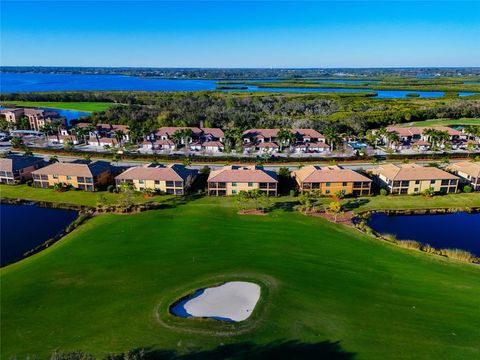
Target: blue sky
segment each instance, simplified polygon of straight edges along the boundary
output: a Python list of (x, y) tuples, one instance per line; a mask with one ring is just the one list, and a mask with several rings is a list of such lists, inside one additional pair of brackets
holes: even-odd
[(218, 1), (214, 2), (106, 1), (1, 1), (1, 48), (0, 59), (2, 65), (137, 66), (168, 67), (389, 67), (412, 66), (480, 66), (480, 1), (433, 1), (427, 2), (405, 1), (366, 1), (254, 2)]

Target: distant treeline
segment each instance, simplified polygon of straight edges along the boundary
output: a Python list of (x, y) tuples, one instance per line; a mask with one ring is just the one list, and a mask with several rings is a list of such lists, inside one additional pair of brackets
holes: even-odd
[(439, 118), (480, 118), (480, 99), (452, 98), (428, 99), (379, 99), (359, 97), (328, 97), (317, 94), (238, 94), (215, 92), (171, 92), (114, 92), (94, 91), (87, 92), (21, 93), (0, 95), (0, 101), (89, 101), (114, 102), (124, 105), (114, 106), (103, 112), (92, 113), (88, 119), (94, 123), (107, 123), (128, 125), (136, 138), (140, 138), (146, 134), (162, 126), (194, 126), (232, 128), (265, 128), (286, 126), (312, 128), (322, 131), (329, 127), (344, 133), (360, 134), (371, 128), (383, 127), (391, 124)]
[(17, 72), (56, 73), (81, 74), (108, 75), (127, 75), (145, 77), (152, 77), (198, 79), (254, 79), (289, 78), (306, 78), (319, 77), (352, 79), (356, 77), (361, 78), (383, 77), (388, 76), (406, 77), (461, 76), (475, 75), (480, 76), (480, 67), (466, 68), (366, 68), (362, 69), (340, 68), (330, 68), (326, 69), (318, 68), (262, 68), (238, 69), (232, 68), (228, 69), (202, 68), (155, 68), (145, 67), (141, 68), (119, 67), (37, 67), (1, 66), (0, 71)]

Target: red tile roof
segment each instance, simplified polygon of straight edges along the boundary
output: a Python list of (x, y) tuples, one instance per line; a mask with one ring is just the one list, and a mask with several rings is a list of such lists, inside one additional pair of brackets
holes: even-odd
[(243, 167), (231, 166), (227, 166), (222, 169), (213, 171), (209, 174), (208, 182), (213, 182), (277, 182), (275, 173), (270, 171), (266, 171), (255, 166)]

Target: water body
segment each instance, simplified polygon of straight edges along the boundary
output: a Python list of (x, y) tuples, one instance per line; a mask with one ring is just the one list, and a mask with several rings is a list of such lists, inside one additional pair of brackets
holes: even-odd
[[(41, 73), (7, 73), (0, 73), (0, 86), (1, 92), (38, 92), (42, 91), (105, 90), (158, 91), (187, 91), (216, 90), (218, 85), (216, 80), (207, 80), (146, 78), (142, 78), (130, 76), (114, 75), (57, 74)], [(248, 86), (247, 90), (226, 90), (224, 91), (279, 92), (369, 92), (375, 91), (370, 89), (348, 89), (316, 88), (259, 88), (255, 86)], [(433, 97), (443, 97), (445, 92), (425, 91), (419, 92), (415, 91), (383, 90), (377, 90), (377, 98), (405, 98), (408, 93), (418, 93), (422, 98)], [(327, 80), (327, 82), (366, 82), (362, 80)], [(464, 96), (474, 94), (465, 92), (459, 95)]]
[(0, 204), (0, 266), (4, 266), (10, 264), (23, 258), (24, 253), (42, 244), (47, 240), (56, 236), (62, 231), (77, 217), (78, 212), (69, 210), (45, 208), (34, 205), (23, 205)]
[(472, 214), (460, 212), (459, 213), (430, 215), (401, 215), (389, 216), (383, 213), (374, 213), (371, 218), (368, 224), (371, 228), (380, 233), (385, 234), (394, 234), (398, 239), (405, 240), (413, 240), (430, 245), (438, 249), (455, 248), (468, 251), (477, 256), (480, 256), (480, 214)]

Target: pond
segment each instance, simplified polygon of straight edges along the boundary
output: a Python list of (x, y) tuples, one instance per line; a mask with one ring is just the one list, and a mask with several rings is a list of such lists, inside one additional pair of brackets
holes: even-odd
[(384, 213), (374, 213), (368, 223), (369, 226), (376, 231), (383, 234), (394, 234), (399, 240), (413, 240), (430, 245), (438, 249), (455, 248), (470, 252), (476, 256), (480, 256), (480, 213), (473, 214), (462, 212), (457, 213), (429, 215), (387, 215)]
[(10, 264), (23, 258), (24, 253), (35, 248), (43, 243), (47, 240), (56, 236), (68, 226), (79, 215), (76, 211), (60, 209), (55, 209), (40, 207), (36, 205), (24, 204), (20, 205), (0, 204), (0, 266), (4, 266)]
[[(215, 90), (222, 84), (217, 84), (217, 80), (209, 79), (176, 79), (154, 78), (144, 78), (132, 76), (116, 75), (57, 74), (51, 73), (22, 73), (2, 72), (0, 79), (1, 92), (25, 92), (87, 90), (166, 91), (190, 91)], [(376, 98), (405, 98), (413, 92), (418, 93), (421, 98), (434, 97), (443, 97), (445, 92), (433, 91), (422, 91), (418, 92), (413, 89), (409, 91), (333, 88), (260, 88), (250, 84), (245, 90), (227, 89), (221, 91), (270, 92), (337, 92), (341, 93), (352, 92), (377, 92)], [(330, 79), (332, 80), (317, 80), (321, 82), (354, 83), (364, 83), (373, 81), (353, 80), (349, 79), (341, 80)], [(459, 96), (468, 96), (474, 93), (460, 92)], [(272, 79), (272, 83), (283, 79)]]
[(241, 281), (231, 281), (218, 286), (201, 289), (196, 291), (191, 295), (181, 299), (170, 307), (170, 312), (174, 315), (187, 318), (192, 317), (205, 317), (228, 322), (237, 322), (245, 320), (251, 315), (260, 297), (261, 289), (259, 285), (254, 283)]

